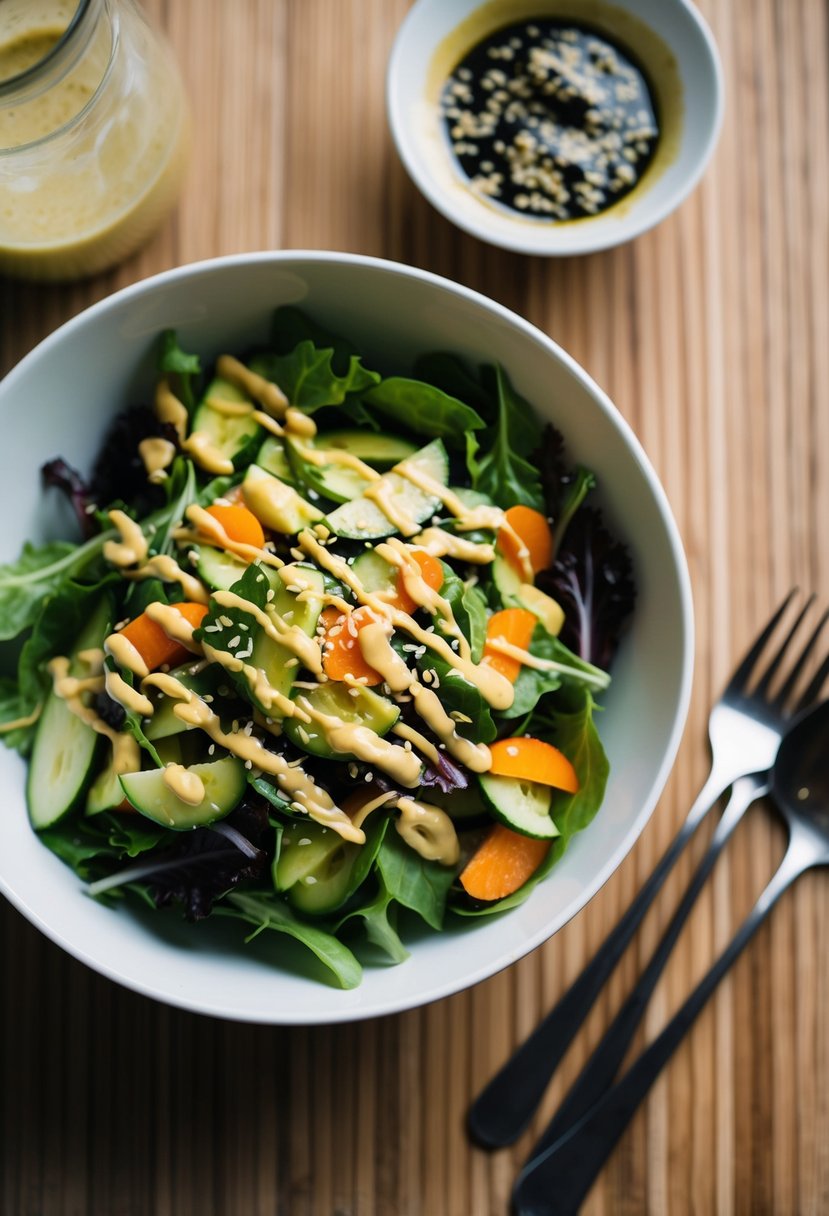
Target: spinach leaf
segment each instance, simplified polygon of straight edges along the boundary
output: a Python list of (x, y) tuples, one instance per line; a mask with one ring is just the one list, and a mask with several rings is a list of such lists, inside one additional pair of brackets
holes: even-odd
[(334, 349), (330, 348), (319, 348), (309, 339), (298, 343), (291, 353), (283, 355), (268, 353), (256, 356), (251, 363), (251, 368), (279, 386), (286, 395), (291, 404), (309, 414), (325, 406), (344, 404), (348, 395), (361, 393), (379, 382), (379, 375), (363, 367), (360, 357), (353, 355), (349, 357), (347, 370), (340, 375), (333, 368)]
[(546, 663), (544, 670), (523, 665), (515, 683), (514, 703), (500, 714), (505, 719), (514, 719), (531, 712), (544, 694), (556, 691), (564, 683), (584, 686), (599, 691), (609, 686), (610, 678), (607, 673), (577, 657), (557, 638), (549, 634), (540, 623), (535, 627), (528, 651)]
[(393, 963), (398, 964), (406, 960), (409, 954), (398, 934), (394, 921), (397, 906), (392, 896), (382, 881), (382, 877), (378, 875), (378, 891), (367, 903), (350, 911), (342, 920), (338, 926), (338, 930), (349, 921), (355, 918), (362, 919), (367, 939), (381, 950)]
[(45, 599), (59, 590), (66, 580), (89, 570), (100, 555), (105, 541), (115, 536), (113, 530), (94, 538), (79, 546), (65, 541), (53, 541), (37, 547), (27, 541), (18, 560), (0, 566), (0, 641), (16, 637), (33, 624)]
[(593, 719), (596, 705), (589, 690), (585, 689), (568, 691), (564, 706), (557, 702), (554, 710), (546, 712), (544, 721), (534, 726), (534, 733), (557, 746), (572, 761), (579, 779), (580, 789), (575, 795), (559, 791), (554, 792), (551, 814), (565, 844), (576, 832), (583, 830), (593, 819), (603, 801), (609, 770), (609, 764)]
[(288, 305), (276, 309), (273, 316), (271, 332), (271, 347), (274, 353), (281, 356), (290, 355), (302, 341), (309, 341), (318, 348), (329, 348), (333, 351), (332, 366), (338, 375), (345, 375), (349, 367), (351, 358), (359, 354), (358, 350), (345, 338), (332, 334), (296, 307)]
[[(454, 617), (470, 645), (473, 661), (477, 663), (482, 655), (486, 635), (487, 619), (487, 601), (482, 592), (474, 585), (469, 586), (443, 561), (444, 580), (440, 590), (441, 596), (449, 603)], [(440, 632), (440, 623), (436, 626)]]
[(418, 435), (444, 439), (450, 446), (461, 447), (465, 444), (464, 436), (467, 432), (483, 429), (486, 424), (476, 411), (459, 400), (422, 381), (391, 376), (364, 394), (363, 399), (369, 406), (390, 418), (400, 427), (415, 431)]
[(391, 898), (418, 914), (435, 930), (442, 927), (448, 891), (454, 880), (456, 869), (426, 860), (406, 845), (395, 830), (385, 834), (377, 856), (377, 867), (383, 883)]
[(492, 369), (498, 404), (498, 421), (483, 435), (481, 447), (485, 454), (474, 465), (473, 488), (488, 494), (499, 506), (506, 508), (521, 503), (543, 512), (545, 507), (538, 469), (527, 458), (538, 446), (541, 430), (530, 405), (514, 391), (503, 369), (497, 366)]
[(456, 617), (470, 644), (473, 663), (480, 662), (486, 640), (487, 620), (487, 600), (482, 590), (477, 586), (465, 586), (460, 604), (460, 616), (456, 608)]
[(352, 952), (332, 934), (299, 918), (286, 902), (269, 893), (233, 891), (226, 896), (226, 900), (215, 908), (215, 913), (244, 920), (255, 926), (254, 932), (245, 940), (250, 941), (261, 932), (268, 929), (290, 936), (309, 949), (332, 974), (337, 984), (345, 990), (358, 987), (362, 977), (362, 968)]
[(185, 352), (178, 343), (176, 332), (171, 329), (163, 332), (161, 338), (161, 346), (158, 361), (159, 370), (166, 375), (174, 377), (174, 390), (192, 415), (195, 405), (193, 382), (199, 375), (201, 370), (200, 360), (197, 355)]
[(415, 361), (414, 370), (415, 377), (436, 387), (465, 403), (479, 413), (488, 424), (495, 420), (496, 412), (495, 399), (481, 384), (469, 367), (455, 355), (447, 352), (432, 352), (421, 356)]

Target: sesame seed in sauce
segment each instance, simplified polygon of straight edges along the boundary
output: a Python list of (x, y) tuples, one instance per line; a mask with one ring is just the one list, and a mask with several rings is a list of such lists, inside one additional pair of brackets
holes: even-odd
[(653, 159), (659, 135), (655, 104), (645, 77), (628, 52), (608, 41), (603, 34), (559, 20), (535, 19), (496, 31), (468, 53), (445, 83), (440, 105), (446, 135), (457, 165), (474, 193), (525, 217), (551, 222), (584, 218), (606, 210), (634, 188)]

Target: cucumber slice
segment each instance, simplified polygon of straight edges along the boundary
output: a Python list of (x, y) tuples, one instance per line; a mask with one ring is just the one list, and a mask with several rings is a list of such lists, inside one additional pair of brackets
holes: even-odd
[[(69, 709), (65, 701), (50, 690), (39, 721), (28, 771), (26, 795), (30, 820), (36, 831), (53, 825), (74, 809), (82, 797), (93, 775), (96, 749), (100, 736)], [(113, 624), (113, 606), (108, 596), (104, 596), (92, 610), (89, 619), (70, 652), (69, 674), (74, 677), (83, 677), (88, 669), (77, 657), (80, 652), (101, 647)]]
[(492, 578), (504, 607), (521, 606), (520, 594), (523, 583), (518, 571), (501, 555), (496, 555), (491, 567)]
[(243, 762), (236, 757), (230, 756), (219, 760), (191, 766), (189, 770), (202, 780), (205, 791), (204, 799), (198, 805), (191, 805), (179, 799), (165, 782), (162, 769), (154, 769), (121, 776), (120, 781), (124, 793), (136, 810), (153, 821), (173, 830), (187, 830), (207, 825), (228, 815), (240, 801), (247, 787), (247, 771)]
[(373, 549), (368, 549), (358, 556), (353, 562), (352, 571), (354, 575), (360, 582), (367, 592), (394, 592), (397, 586), (398, 568), (385, 560)]
[[(340, 718), (346, 724), (366, 727), (379, 736), (385, 736), (398, 719), (401, 712), (395, 703), (366, 687), (358, 686), (353, 697), (347, 685), (334, 681), (328, 681), (311, 690), (297, 690), (295, 697), (302, 696), (319, 712)], [(285, 719), (284, 730), (287, 737), (298, 747), (313, 755), (330, 759), (347, 760), (355, 758), (347, 753), (336, 752), (330, 747), (322, 727), (313, 722), (306, 724), (294, 717)]]
[(335, 832), (307, 819), (301, 819), (284, 826), (279, 857), (273, 868), (274, 884), (277, 890), (287, 892), (289, 901), (295, 908), (312, 915), (322, 915), (333, 911), (343, 903), (350, 892), (352, 872), (361, 852), (361, 846), (345, 841)]
[(389, 434), (349, 429), (329, 432), (319, 436), (317, 442), (320, 447), (347, 451), (379, 471), (383, 472), (413, 455), (417, 450), (416, 446), (408, 441)]
[[(343, 504), (328, 515), (325, 522), (335, 535), (358, 540), (386, 537), (397, 532), (397, 527), (371, 499), (361, 496)], [(401, 513), (409, 517), (418, 525), (437, 512), (441, 504), (438, 498), (424, 493), (410, 481), (394, 470), (384, 474), (374, 487), (379, 486), (399, 507)], [(448, 458), (442, 440), (436, 439), (402, 463), (410, 464), (445, 487), (448, 479)]]
[(293, 484), (293, 475), (283, 441), (275, 436), (269, 435), (265, 439), (260, 448), (255, 462), (267, 472), (277, 477), (287, 484)]
[(291, 468), (295, 479), (316, 494), (334, 502), (343, 503), (360, 496), (370, 483), (369, 478), (363, 476), (358, 470), (343, 464), (335, 463), (317, 465), (306, 459), (302, 454), (302, 446), (313, 446), (307, 441), (300, 443), (288, 437), (286, 441), (286, 448)]
[(236, 468), (242, 468), (252, 460), (259, 446), (263, 430), (251, 415), (226, 414), (208, 403), (211, 398), (237, 403), (249, 403), (251, 399), (232, 383), (217, 377), (209, 385), (200, 404), (195, 411), (192, 422), (191, 433), (197, 431), (207, 433), (212, 443), (225, 458), (231, 460)]
[(85, 808), (85, 815), (90, 816), (119, 807), (126, 800), (120, 783), (119, 776), (114, 770), (110, 761), (95, 779), (87, 792)]
[(266, 529), (293, 536), (311, 523), (321, 520), (323, 515), (319, 508), (304, 499), (294, 488), (255, 464), (250, 464), (242, 484), (242, 496), (247, 506), (257, 517)]
[[(224, 550), (203, 544), (196, 544), (189, 547), (188, 552), (194, 553), (195, 567), (200, 578), (210, 590), (229, 590), (244, 574), (251, 564)], [(279, 584), (278, 568), (260, 563), (260, 567), (272, 588), (276, 589)]]
[(208, 545), (198, 544), (190, 547), (189, 552), (194, 553), (194, 563), (199, 577), (210, 590), (227, 590), (242, 577), (248, 564), (228, 552)]
[(480, 774), (478, 779), (483, 798), (492, 815), (514, 831), (527, 836), (543, 839), (553, 838), (560, 834), (550, 814), (552, 799), (552, 788), (536, 782), (519, 780), (515, 778), (490, 774)]
[[(283, 568), (279, 586), (270, 606), (271, 611), (285, 620), (287, 624), (298, 627), (310, 637), (314, 635), (324, 603), (325, 581), (322, 572), (312, 567), (291, 565)], [(254, 640), (250, 663), (264, 672), (270, 686), (283, 695), (289, 696), (301, 669), (293, 652), (270, 637), (263, 629), (259, 629)], [(302, 580), (302, 597), (288, 590), (293, 570)], [(260, 707), (271, 718), (282, 717), (276, 706)]]
[(563, 610), (557, 601), (533, 585), (529, 584), (522, 584), (520, 592), (519, 601), (521, 605), (535, 615), (549, 634), (553, 636), (558, 636), (564, 623), (565, 615)]

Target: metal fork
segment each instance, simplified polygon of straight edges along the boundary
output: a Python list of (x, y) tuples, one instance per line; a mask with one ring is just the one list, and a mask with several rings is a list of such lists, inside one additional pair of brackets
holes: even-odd
[(589, 1108), (611, 1082), (659, 974), (711, 867), (748, 806), (765, 791), (765, 774), (774, 761), (781, 738), (792, 715), (814, 703), (829, 672), (829, 657), (791, 709), (790, 700), (829, 614), (824, 613), (778, 690), (772, 695), (771, 686), (814, 598), (810, 596), (782, 643), (758, 674), (759, 661), (798, 591), (791, 590), (740, 663), (709, 718), (712, 769), (681, 828), (629, 908), (575, 982), (475, 1100), (469, 1110), (468, 1124), (471, 1137), (485, 1148), (501, 1147), (514, 1141), (527, 1126), (557, 1066), (685, 846), (720, 796), (733, 784), (732, 797), (710, 847), (641, 982), (622, 1010), (535, 1150), (551, 1144)]

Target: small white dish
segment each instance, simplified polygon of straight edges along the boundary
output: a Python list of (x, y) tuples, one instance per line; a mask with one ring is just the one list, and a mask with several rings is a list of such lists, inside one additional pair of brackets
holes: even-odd
[[(387, 80), (387, 113), (398, 152), (409, 175), (431, 204), (454, 224), (486, 242), (526, 254), (564, 256), (594, 252), (626, 242), (659, 223), (685, 199), (701, 177), (716, 143), (723, 113), (723, 82), (719, 56), (710, 30), (690, 0), (487, 0), (417, 0), (400, 29), (390, 57)], [(444, 81), (470, 49), (488, 35), (515, 22), (542, 17), (564, 18), (606, 34), (611, 41), (630, 51), (642, 67), (655, 95), (662, 130), (656, 154), (637, 186), (612, 207), (597, 215), (564, 222), (525, 217), (474, 193), (455, 162), (442, 129), (439, 100)]]

